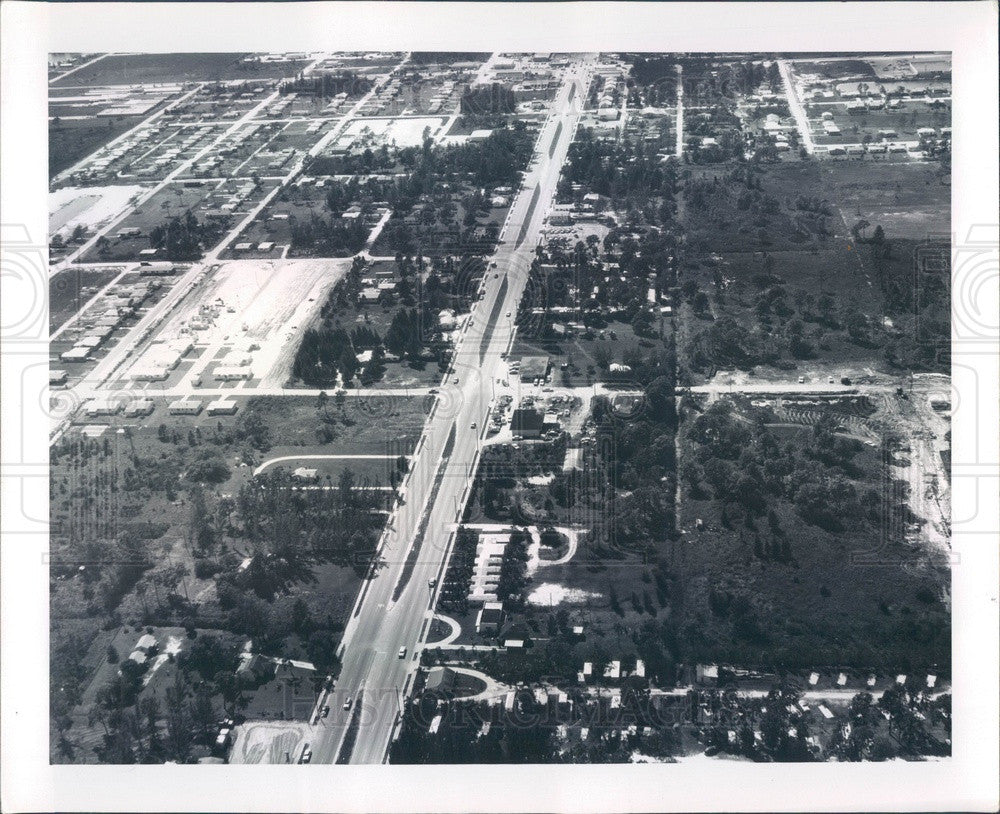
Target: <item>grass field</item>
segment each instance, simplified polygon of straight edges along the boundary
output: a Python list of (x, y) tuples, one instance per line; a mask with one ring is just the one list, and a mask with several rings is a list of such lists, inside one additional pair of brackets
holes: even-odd
[(231, 79), (277, 78), (294, 76), (306, 63), (302, 61), (278, 63), (243, 63), (242, 58), (247, 54), (233, 53), (198, 53), (148, 54), (128, 54), (107, 56), (91, 65), (53, 83), (53, 87), (90, 86), (108, 84), (167, 83), (197, 81), (217, 81)]
[(120, 269), (90, 269), (70, 268), (59, 272), (49, 279), (49, 324), (50, 332), (54, 331), (65, 322), (102, 287), (108, 283), (120, 273)]
[(136, 126), (145, 117), (137, 116), (122, 116), (112, 118), (69, 120), (62, 120), (55, 124), (49, 121), (49, 139), (48, 150), (50, 179), (67, 169), (126, 131)]

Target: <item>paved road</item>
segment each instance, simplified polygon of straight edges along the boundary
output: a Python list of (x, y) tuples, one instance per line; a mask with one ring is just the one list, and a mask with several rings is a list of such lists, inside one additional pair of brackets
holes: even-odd
[(788, 103), (796, 123), (802, 144), (806, 149), (807, 153), (811, 155), (815, 152), (815, 145), (806, 113), (803, 105), (799, 97), (792, 78), (789, 63), (785, 60), (778, 60), (778, 68), (784, 84)]
[[(384, 761), (393, 729), (419, 659), (419, 647), (430, 624), (426, 614), (435, 600), (428, 580), (442, 578), (458, 514), (468, 495), (501, 357), (512, 341), (514, 326), (503, 314), (516, 311), (527, 279), (537, 239), (579, 117), (587, 85), (586, 69), (581, 66), (566, 75), (536, 146), (536, 162), (513, 205), (495, 260), (497, 279), (487, 274), (485, 295), (476, 308), (472, 327), (466, 330), (457, 349), (454, 375), (460, 379), (460, 399), (446, 404), (442, 399), (434, 408), (404, 487), (405, 501), (390, 518), (381, 552), (386, 565), (363, 590), (356, 610), (346, 629), (337, 698), (354, 697), (364, 689), (362, 717), (350, 756), (351, 763), (376, 764)], [(313, 746), (313, 763), (333, 763), (337, 757), (347, 724), (344, 713), (319, 727)], [(397, 652), (405, 646), (407, 655), (400, 659)]]

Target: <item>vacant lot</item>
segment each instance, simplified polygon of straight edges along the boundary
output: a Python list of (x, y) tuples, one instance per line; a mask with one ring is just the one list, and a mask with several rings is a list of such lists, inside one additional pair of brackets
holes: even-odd
[(49, 278), (49, 320), (50, 332), (55, 330), (74, 314), (101, 288), (112, 280), (121, 272), (121, 268), (93, 269), (68, 268)]
[(243, 58), (250, 55), (235, 53), (183, 53), (179, 54), (132, 54), (108, 56), (93, 64), (53, 83), (53, 87), (88, 86), (107, 84), (128, 84), (200, 81), (214, 81), (230, 79), (278, 78), (294, 76), (306, 63), (302, 61), (292, 62), (244, 62)]
[(137, 116), (123, 116), (97, 119), (61, 120), (49, 122), (49, 139), (48, 150), (50, 179), (64, 170), (72, 166), (121, 134), (134, 127), (145, 117)]

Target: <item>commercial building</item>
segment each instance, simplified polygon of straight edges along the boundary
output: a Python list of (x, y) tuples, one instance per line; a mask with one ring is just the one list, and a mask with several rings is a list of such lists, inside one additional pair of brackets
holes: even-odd
[(542, 413), (529, 408), (518, 408), (513, 413), (511, 421), (511, 431), (513, 435), (530, 439), (540, 437), (543, 431), (544, 417)]

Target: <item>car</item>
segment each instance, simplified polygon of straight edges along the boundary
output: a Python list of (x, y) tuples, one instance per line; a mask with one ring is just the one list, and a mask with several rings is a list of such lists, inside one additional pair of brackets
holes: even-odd
[(834, 384), (835, 381), (833, 376), (830, 376), (828, 379), (828, 383), (830, 384)]
[(345, 701), (343, 705), (343, 710), (348, 711), (350, 710), (353, 702), (353, 698), (349, 697)]
[(852, 384), (852, 380), (848, 377), (842, 377), (840, 381), (842, 385), (850, 385)]
[(805, 383), (805, 377), (803, 376), (799, 376), (798, 379), (798, 383), (801, 384)]
[(494, 279), (498, 279), (499, 278), (499, 274), (497, 273), (494, 274)]
[(438, 394), (439, 391), (438, 388), (432, 388), (427, 392), (432, 395)]
[(199, 374), (192, 379), (192, 385), (199, 388), (202, 384), (202, 378)]
[(435, 578), (431, 578), (428, 582), (428, 587), (433, 589), (436, 585), (437, 583), (437, 579)]
[(477, 424), (476, 422), (472, 422), (470, 426), (470, 429), (474, 430), (477, 428)]
[(457, 385), (459, 382), (460, 381), (458, 377), (456, 377), (453, 379), (453, 383)]
[(329, 716), (330, 709), (329, 705), (325, 705), (322, 709), (321, 717), (325, 718)]
[(399, 649), (398, 654), (398, 658), (401, 659), (405, 658), (407, 652), (407, 648), (404, 646)]
[(511, 316), (511, 312), (509, 311), (505, 314), (506, 318), (510, 318)]
[(311, 749), (309, 748), (309, 744), (307, 744), (303, 751), (300, 763), (305, 764), (309, 763), (311, 761), (312, 753)]

